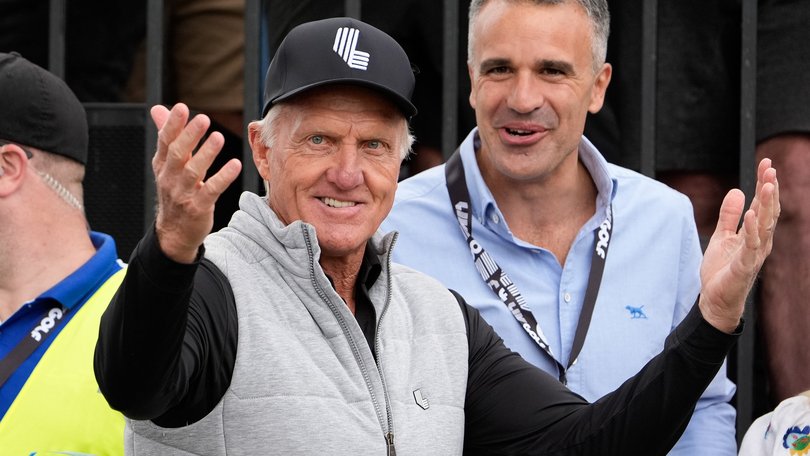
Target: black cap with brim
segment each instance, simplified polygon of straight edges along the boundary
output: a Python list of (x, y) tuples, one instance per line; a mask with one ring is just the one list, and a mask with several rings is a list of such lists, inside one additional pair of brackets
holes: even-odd
[(17, 54), (18, 53), (0, 53), (0, 139), (10, 141), (70, 158), (85, 165), (87, 159), (88, 139), (88, 126), (85, 110), (75, 95), (61, 79)]
[(398, 43), (388, 35), (375, 27), (355, 19), (343, 17), (309, 22), (296, 27), (289, 32), (279, 47), (268, 69), (265, 82), (263, 117), (273, 105), (310, 89), (331, 84), (347, 84), (363, 86), (379, 91), (390, 98), (408, 119), (418, 112), (410, 100), (414, 86), (414, 74), (407, 55)]

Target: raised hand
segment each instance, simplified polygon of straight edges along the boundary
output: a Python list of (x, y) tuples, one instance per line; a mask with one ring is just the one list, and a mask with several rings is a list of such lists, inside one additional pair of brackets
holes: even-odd
[(213, 226), (213, 217), (216, 200), (237, 177), (241, 171), (241, 162), (237, 159), (230, 160), (215, 174), (208, 179), (204, 180), (207, 171), (224, 144), (224, 137), (217, 131), (211, 134), (196, 152), (192, 154), (209, 127), (210, 121), (206, 115), (198, 115), (189, 121), (189, 107), (179, 102), (170, 111), (159, 104), (151, 109), (151, 116), (159, 131), (157, 149), (152, 161), (152, 165), (156, 181), (158, 202), (156, 228), (160, 248), (169, 258), (182, 263), (192, 263), (196, 257), (199, 247)]
[(702, 285), (699, 307), (704, 318), (717, 329), (730, 333), (738, 326), (744, 309), (745, 300), (766, 257), (771, 251), (774, 231), (780, 211), (778, 188), (775, 169), (771, 167), (771, 159), (763, 159), (758, 165), (756, 192), (749, 209), (744, 215), (742, 227), (738, 231), (737, 226), (745, 204), (744, 194), (736, 189), (730, 191), (725, 197), (721, 207), (718, 222), (705, 253), (701, 268), (701, 279)]

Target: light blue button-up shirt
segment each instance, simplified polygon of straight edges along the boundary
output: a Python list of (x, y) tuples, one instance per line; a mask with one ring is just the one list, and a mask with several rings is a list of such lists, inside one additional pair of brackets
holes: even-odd
[[(567, 366), (587, 286), (596, 231), (604, 219), (607, 208), (612, 204), (614, 226), (603, 277), (587, 337), (576, 363), (567, 371), (568, 387), (592, 402), (616, 388), (662, 350), (666, 337), (693, 305), (700, 290), (699, 268), (702, 255), (689, 198), (658, 182), (630, 170), (607, 163), (591, 143), (583, 136), (578, 156), (590, 174), (598, 191), (595, 213), (579, 231), (562, 266), (551, 252), (514, 237), (481, 175), (475, 157), (476, 129), (459, 146), (470, 196), (473, 236), (510, 276), (531, 309), (559, 364)], [(380, 229), (400, 232), (393, 260), (432, 275), (464, 296), (499, 333), (507, 345), (535, 365), (557, 377), (557, 364), (531, 339), (501, 301), (481, 279), (451, 206), (442, 164), (400, 183), (391, 213)], [(671, 454), (682, 455), (736, 455), (735, 412), (729, 402), (736, 387), (726, 378), (725, 365), (701, 398), (689, 426)]]

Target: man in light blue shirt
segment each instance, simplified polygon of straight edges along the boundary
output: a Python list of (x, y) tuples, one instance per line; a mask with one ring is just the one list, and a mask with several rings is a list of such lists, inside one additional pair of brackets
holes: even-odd
[[(508, 346), (592, 402), (616, 388), (662, 349), (666, 337), (694, 304), (700, 288), (699, 272), (701, 252), (690, 202), (684, 195), (637, 173), (609, 164), (582, 134), (586, 113), (600, 110), (612, 69), (604, 60), (609, 22), (605, 1), (521, 2), (502, 0), (474, 0), (471, 5), (468, 63), (472, 83), (471, 104), (476, 111), (477, 125), (447, 164), (422, 173), (401, 183), (391, 213), (381, 229), (400, 231), (394, 260), (437, 277), (448, 287), (461, 293), (502, 336)], [(684, 434), (671, 454), (736, 455), (735, 411), (728, 402), (735, 391), (723, 368), (706, 390)]]

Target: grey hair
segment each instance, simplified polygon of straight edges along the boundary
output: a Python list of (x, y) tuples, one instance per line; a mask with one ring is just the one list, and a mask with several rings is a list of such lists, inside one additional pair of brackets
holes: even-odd
[[(592, 48), (594, 69), (596, 73), (606, 61), (607, 45), (610, 29), (610, 16), (606, 0), (501, 0), (516, 3), (531, 3), (535, 5), (557, 5), (569, 3), (579, 4), (586, 12), (592, 23)], [(474, 41), (474, 23), (480, 11), (490, 0), (472, 0), (469, 7), (468, 54), (468, 63), (472, 62), (472, 52)]]

